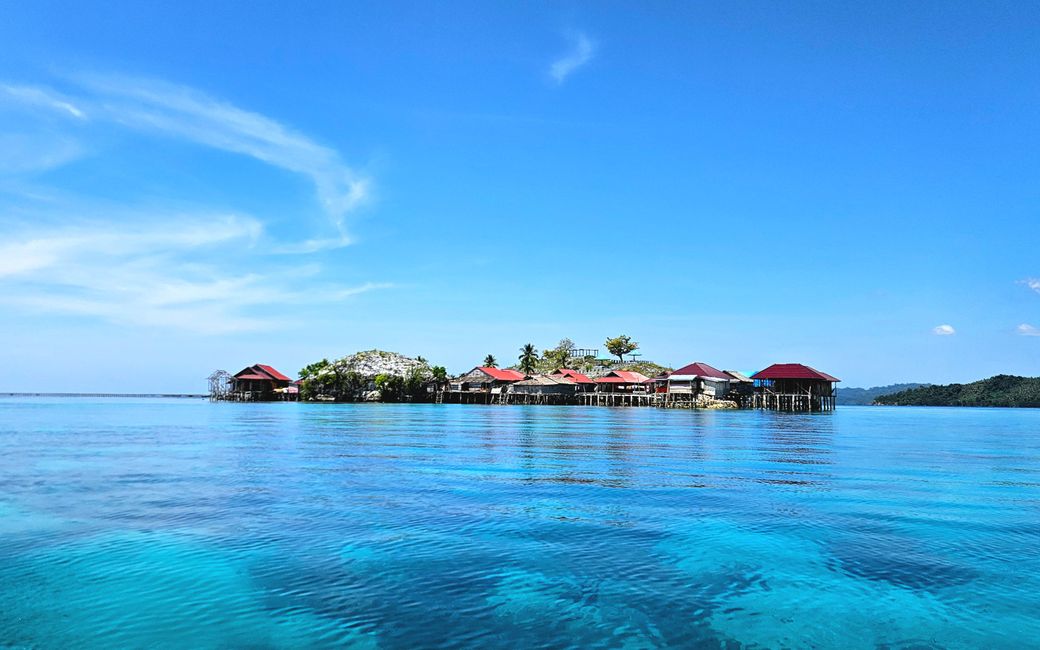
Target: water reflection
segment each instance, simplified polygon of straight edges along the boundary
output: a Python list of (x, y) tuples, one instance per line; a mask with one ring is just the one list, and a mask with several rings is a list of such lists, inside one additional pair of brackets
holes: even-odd
[(754, 412), (699, 412), (625, 409), (427, 405), (256, 405), (150, 402), (0, 402), (0, 419), (12, 434), (0, 437), (0, 640), (18, 646), (62, 647), (167, 645), (309, 647), (563, 647), (884, 646), (1003, 647), (1027, 644), (1039, 634), (1040, 562), (1034, 552), (1040, 491), (1028, 477), (1040, 474), (1040, 412), (845, 410), (824, 417)]

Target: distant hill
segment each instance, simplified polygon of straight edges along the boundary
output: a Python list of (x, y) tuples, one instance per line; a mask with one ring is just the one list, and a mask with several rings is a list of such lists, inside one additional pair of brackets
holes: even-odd
[(999, 375), (987, 379), (967, 384), (933, 385), (919, 387), (887, 395), (880, 396), (875, 399), (875, 403), (888, 405), (947, 406), (1014, 407), (1040, 407), (1040, 378), (1034, 378), (1006, 375)]
[(868, 388), (837, 388), (837, 399), (838, 405), (872, 405), (877, 397), (891, 394), (923, 386), (927, 386), (930, 384), (914, 383), (902, 383)]

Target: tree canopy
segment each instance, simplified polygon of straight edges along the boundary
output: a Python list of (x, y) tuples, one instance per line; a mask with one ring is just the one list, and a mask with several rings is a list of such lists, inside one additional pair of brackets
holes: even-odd
[(630, 336), (626, 335), (621, 335), (616, 337), (606, 339), (605, 344), (606, 349), (613, 355), (618, 356), (620, 361), (624, 363), (624, 355), (632, 352), (639, 348), (638, 343), (632, 341)]
[(927, 385), (875, 398), (875, 403), (885, 405), (954, 406), (1011, 407), (1040, 407), (1040, 378), (1034, 378), (1006, 375), (998, 375), (991, 378), (967, 384)]
[(497, 368), (497, 360), (493, 355), (489, 354), (485, 358), (483, 364), (484, 367), (493, 368)]
[(569, 338), (564, 338), (558, 343), (556, 347), (550, 350), (545, 350), (542, 355), (545, 362), (543, 365), (552, 369), (560, 368), (566, 366), (576, 345)]
[(538, 360), (538, 352), (532, 343), (527, 343), (520, 350), (520, 354), (518, 358), (520, 371), (526, 374), (532, 374), (535, 370)]

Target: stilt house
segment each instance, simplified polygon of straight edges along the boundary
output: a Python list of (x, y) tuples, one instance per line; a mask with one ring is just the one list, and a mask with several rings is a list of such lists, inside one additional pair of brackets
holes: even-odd
[(732, 377), (721, 371), (703, 362), (693, 362), (668, 374), (666, 380), (667, 393), (672, 394), (690, 395), (695, 398), (710, 398), (721, 399), (729, 392), (729, 388)]
[(485, 367), (477, 367), (467, 373), (451, 381), (450, 385), (451, 391), (462, 392), (502, 392), (503, 388), (527, 378), (525, 374), (514, 370)]
[(835, 406), (835, 388), (840, 379), (802, 364), (789, 363), (787, 364), (774, 364), (763, 370), (756, 373), (751, 377), (755, 382), (754, 406), (767, 409), (802, 411), (826, 411), (833, 410)]
[(596, 391), (609, 393), (620, 392), (624, 393), (645, 392), (646, 388), (647, 377), (639, 372), (631, 371), (612, 370), (605, 375), (594, 380), (596, 384)]
[(572, 369), (561, 368), (552, 372), (549, 376), (555, 378), (565, 378), (571, 380), (577, 387), (577, 392), (585, 392), (595, 390), (596, 382), (584, 374)]
[(246, 401), (267, 401), (278, 399), (278, 392), (288, 388), (292, 382), (290, 378), (270, 366), (261, 364), (255, 364), (240, 371), (231, 378), (231, 398)]

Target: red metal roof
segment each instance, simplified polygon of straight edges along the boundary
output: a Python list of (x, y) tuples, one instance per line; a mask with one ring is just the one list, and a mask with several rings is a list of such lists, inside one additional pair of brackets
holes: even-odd
[(480, 371), (496, 380), (503, 381), (518, 381), (523, 380), (527, 377), (523, 373), (509, 369), (502, 369), (486, 367), (477, 367)]
[(281, 381), (291, 381), (291, 379), (270, 366), (260, 364), (256, 364), (240, 371), (234, 375), (235, 378), (244, 379), (274, 380)]
[(715, 379), (728, 380), (732, 380), (732, 377), (717, 369), (703, 362), (695, 362), (674, 371), (669, 374), (676, 375), (693, 375), (701, 377), (705, 377)]
[(771, 380), (782, 379), (810, 379), (834, 382), (840, 382), (841, 380), (826, 373), (821, 372), (806, 365), (793, 363), (795, 364), (774, 364), (763, 370), (752, 375), (752, 379), (760, 380), (765, 379)]
[(287, 381), (292, 381), (289, 377), (281, 373), (272, 367), (267, 365), (257, 364), (255, 367), (259, 368), (271, 376), (271, 378), (278, 380)]
[(595, 382), (600, 383), (644, 383), (648, 378), (640, 373), (632, 371), (612, 371), (605, 376), (596, 379)]
[(576, 383), (583, 384), (590, 384), (595, 382), (584, 374), (572, 369), (560, 368), (549, 376), (557, 377), (560, 376), (572, 379)]

